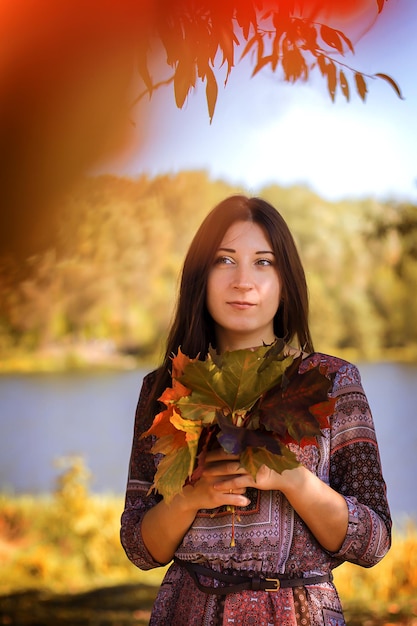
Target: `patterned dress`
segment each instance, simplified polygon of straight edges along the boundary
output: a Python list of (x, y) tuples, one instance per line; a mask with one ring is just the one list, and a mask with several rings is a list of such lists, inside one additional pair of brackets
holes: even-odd
[[(300, 364), (300, 373), (312, 365), (324, 364), (332, 381), (331, 396), (338, 398), (328, 429), (324, 430), (318, 446), (292, 447), (301, 462), (345, 498), (349, 512), (348, 530), (340, 551), (331, 554), (321, 546), (281, 492), (250, 489), (246, 492), (252, 503), (240, 510), (240, 520), (235, 523), (236, 546), (230, 547), (231, 515), (225, 511), (200, 511), (176, 552), (178, 558), (207, 566), (216, 571), (249, 575), (258, 572), (273, 579), (275, 572), (296, 578), (325, 574), (347, 560), (368, 568), (374, 565), (389, 551), (391, 537), (391, 521), (372, 417), (357, 368), (344, 360), (314, 352)], [(207, 594), (199, 590), (189, 573), (174, 562), (166, 573), (153, 608), (149, 626), (217, 626), (231, 624), (238, 626), (341, 626), (345, 623), (337, 591), (331, 582), (281, 589), (277, 592), (261, 591), (243, 591), (222, 596)], [(125, 507), (122, 517), (121, 540), (128, 557), (135, 565), (145, 570), (160, 566), (147, 551), (141, 536), (141, 521), (147, 510), (158, 502), (160, 496), (154, 494), (147, 496), (155, 471), (155, 457), (150, 453), (151, 437), (140, 440), (140, 435), (151, 425), (142, 417), (155, 374), (148, 374), (144, 380), (137, 408)], [(208, 578), (199, 578), (204, 585), (218, 585), (223, 584)]]

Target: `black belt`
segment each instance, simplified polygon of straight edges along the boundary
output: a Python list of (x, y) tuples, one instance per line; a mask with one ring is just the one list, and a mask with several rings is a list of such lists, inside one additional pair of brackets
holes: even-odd
[[(200, 590), (208, 594), (225, 595), (240, 592), (246, 590), (276, 592), (283, 588), (288, 588), (299, 587), (327, 582), (331, 582), (333, 579), (332, 573), (308, 577), (296, 578), (289, 578), (279, 574), (275, 574), (268, 578), (255, 573), (252, 577), (220, 573), (201, 565), (195, 563), (184, 561), (174, 557), (174, 562), (187, 570)], [(228, 584), (223, 587), (212, 587), (200, 584), (197, 574), (199, 574)]]

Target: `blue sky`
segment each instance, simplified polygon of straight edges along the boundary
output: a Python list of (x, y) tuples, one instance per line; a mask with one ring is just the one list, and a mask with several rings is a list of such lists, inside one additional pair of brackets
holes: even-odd
[(221, 178), (244, 187), (253, 193), (266, 184), (275, 183), (283, 185), (306, 184), (325, 198), (333, 200), (345, 197), (373, 196), (381, 199), (396, 198), (417, 201), (417, 0), (387, 0), (386, 6), (372, 29), (356, 42), (354, 56), (346, 57), (346, 63), (368, 74), (382, 72), (392, 76), (399, 85), (405, 99), (401, 101), (389, 84), (380, 80), (371, 81), (365, 104), (354, 92), (349, 103), (338, 93), (335, 104), (331, 102), (323, 81), (320, 76), (305, 84), (289, 85), (267, 72), (250, 79), (251, 67), (246, 63), (238, 64), (233, 70), (226, 88), (220, 87), (214, 120), (210, 126), (206, 105), (204, 85), (200, 84), (190, 96), (182, 110), (176, 109), (172, 86), (158, 91), (149, 102), (143, 102), (138, 109), (138, 115), (145, 109), (148, 120), (146, 136), (139, 149), (134, 150), (125, 162), (108, 168), (115, 173), (135, 176), (143, 172), (153, 175), (189, 169), (206, 169), (213, 178)]

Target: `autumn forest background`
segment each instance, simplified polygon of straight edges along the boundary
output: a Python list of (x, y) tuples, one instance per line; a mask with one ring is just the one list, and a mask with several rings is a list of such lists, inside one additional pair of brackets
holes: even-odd
[[(251, 193), (219, 180), (213, 180), (203, 171), (185, 171), (178, 174), (132, 179), (109, 176), (86, 178), (61, 201), (58, 234), (53, 246), (28, 258), (24, 268), (25, 276), (18, 280), (18, 266), (6, 258), (2, 264), (3, 273), (0, 277), (0, 344), (2, 369), (28, 369), (35, 358), (37, 368), (80, 366), (85, 362), (131, 364), (132, 357), (143, 362), (155, 362), (160, 356), (164, 337), (172, 315), (181, 264), (194, 232), (209, 210), (225, 196), (238, 192)], [(414, 229), (417, 222), (417, 207), (409, 204), (371, 199), (328, 202), (303, 186), (286, 188), (273, 185), (259, 190), (259, 194), (280, 209), (293, 231), (306, 269), (310, 292), (312, 329), (316, 348), (325, 352), (343, 354), (355, 360), (415, 360), (417, 356), (417, 299), (417, 252)]]
[[(0, 4), (1, 55), (0, 60), (0, 384), (4, 397), (12, 389), (1, 416), (3, 431), (29, 443), (12, 458), (22, 468), (49, 435), (65, 437), (59, 405), (44, 438), (41, 422), (42, 401), (34, 408), (29, 387), (56, 386), (59, 376), (87, 381), (83, 408), (89, 412), (91, 374), (118, 375), (142, 372), (158, 363), (172, 316), (182, 261), (198, 225), (213, 206), (231, 193), (259, 194), (280, 210), (294, 234), (308, 276), (312, 333), (316, 349), (362, 363), (393, 364), (413, 375), (417, 361), (417, 205), (409, 199), (415, 164), (406, 145), (396, 141), (393, 126), (407, 127), (407, 138), (413, 147), (415, 53), (405, 44), (414, 38), (412, 0), (321, 0), (237, 0), (231, 1), (89, 0), (78, 5), (71, 0), (6, 0)], [(123, 495), (93, 490), (94, 477), (82, 455), (57, 459), (54, 487), (48, 493), (14, 492), (13, 485), (0, 492), (0, 623), (12, 626), (145, 626), (164, 568), (142, 573), (127, 560), (118, 538)], [(417, 532), (415, 519), (395, 520), (392, 550), (371, 571), (344, 563), (335, 576), (349, 626), (417, 626)], [(230, 153), (241, 180), (253, 170), (273, 165), (273, 181), (291, 161), (302, 181), (302, 158), (313, 181), (352, 182), (352, 196), (330, 201), (303, 184), (233, 185), (234, 176), (214, 177), (202, 162), (227, 160)], [(344, 121), (332, 126), (330, 110), (323, 105), (323, 93), (335, 110), (356, 109), (351, 138), (341, 132)], [(29, 433), (18, 432), (15, 381), (27, 383), (24, 424)], [(158, 172), (130, 177), (116, 165), (126, 145), (139, 158), (134, 172)], [(400, 193), (387, 196), (374, 189), (386, 176)], [(357, 195), (358, 173), (371, 184), (372, 195)], [(180, 166), (180, 150), (193, 152), (192, 167)], [(393, 465), (409, 477), (409, 463), (395, 458)], [(184, 113), (181, 123), (168, 105), (169, 99)], [(193, 97), (204, 109), (204, 121), (190, 104)], [(241, 143), (246, 143), (246, 160), (239, 161)], [(2, 434), (3, 450), (15, 444)], [(113, 419), (119, 425), (122, 411), (118, 406)], [(115, 167), (99, 167), (109, 156)], [(406, 424), (406, 435), (413, 447), (413, 434)], [(99, 457), (114, 453), (103, 445)], [(219, 88), (227, 84), (230, 101)], [(274, 123), (285, 121), (274, 136)], [(320, 116), (307, 117), (309, 108)]]
[[(205, 171), (186, 171), (173, 175), (129, 179), (109, 175), (85, 178), (62, 201), (55, 245), (29, 258), (23, 266), (4, 258), (0, 292), (1, 322), (0, 331), (1, 367), (4, 372), (106, 368), (134, 368), (153, 365), (158, 361), (173, 309), (182, 260), (196, 228), (212, 206), (227, 195), (251, 190), (234, 187), (224, 181), (211, 179)], [(363, 361), (396, 360), (414, 362), (417, 358), (417, 330), (416, 326), (417, 252), (413, 230), (417, 221), (416, 205), (370, 199), (328, 202), (303, 186), (285, 188), (275, 185), (260, 189), (259, 194), (280, 209), (295, 235), (306, 270), (310, 289), (312, 329), (317, 349)], [(88, 623), (92, 610), (103, 624), (146, 624), (162, 571), (140, 572), (126, 559), (117, 536), (123, 496), (91, 493), (89, 472), (82, 458), (62, 459), (54, 493), (42, 496), (1, 494), (0, 501), (0, 564), (2, 571), (0, 614), (25, 625), (35, 618), (46, 624), (51, 611), (61, 624)], [(417, 543), (415, 523), (411, 520), (404, 526), (394, 528), (394, 547), (381, 564), (369, 571), (348, 564), (335, 573), (350, 625), (414, 624), (417, 617), (415, 547)]]
[[(59, 229), (54, 245), (28, 259), (24, 267), (5, 258), (0, 286), (1, 327), (0, 340), (2, 372), (40, 370), (142, 367), (157, 363), (173, 309), (182, 260), (196, 228), (212, 206), (229, 194), (249, 191), (209, 177), (205, 171), (186, 171), (176, 174), (132, 179), (109, 176), (85, 178), (61, 201)], [(304, 186), (285, 188), (275, 185), (261, 189), (258, 193), (280, 209), (295, 235), (307, 273), (310, 290), (313, 335), (317, 349), (343, 355), (356, 361), (385, 360), (415, 361), (417, 357), (416, 299), (417, 279), (417, 252), (413, 230), (417, 221), (417, 206), (373, 199), (327, 202)], [(20, 624), (47, 621), (51, 613), (59, 623), (75, 625), (75, 615), (80, 623), (145, 624), (163, 571), (140, 572), (126, 559), (117, 536), (123, 496), (91, 493), (89, 472), (82, 458), (61, 460), (54, 493), (45, 496), (3, 494), (0, 498), (0, 560), (2, 571), (0, 613)], [(335, 574), (350, 625), (414, 624), (417, 618), (415, 549), (417, 538), (414, 521), (394, 529), (394, 548), (378, 566), (369, 571), (347, 564)], [(93, 610), (100, 622), (87, 622)]]

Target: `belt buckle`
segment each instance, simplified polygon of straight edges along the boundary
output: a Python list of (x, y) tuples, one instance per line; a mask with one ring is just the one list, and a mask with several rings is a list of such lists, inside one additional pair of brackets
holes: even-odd
[(279, 578), (265, 578), (265, 580), (266, 582), (274, 584), (276, 586), (273, 588), (266, 588), (265, 591), (270, 592), (276, 592), (280, 590), (281, 583)]

